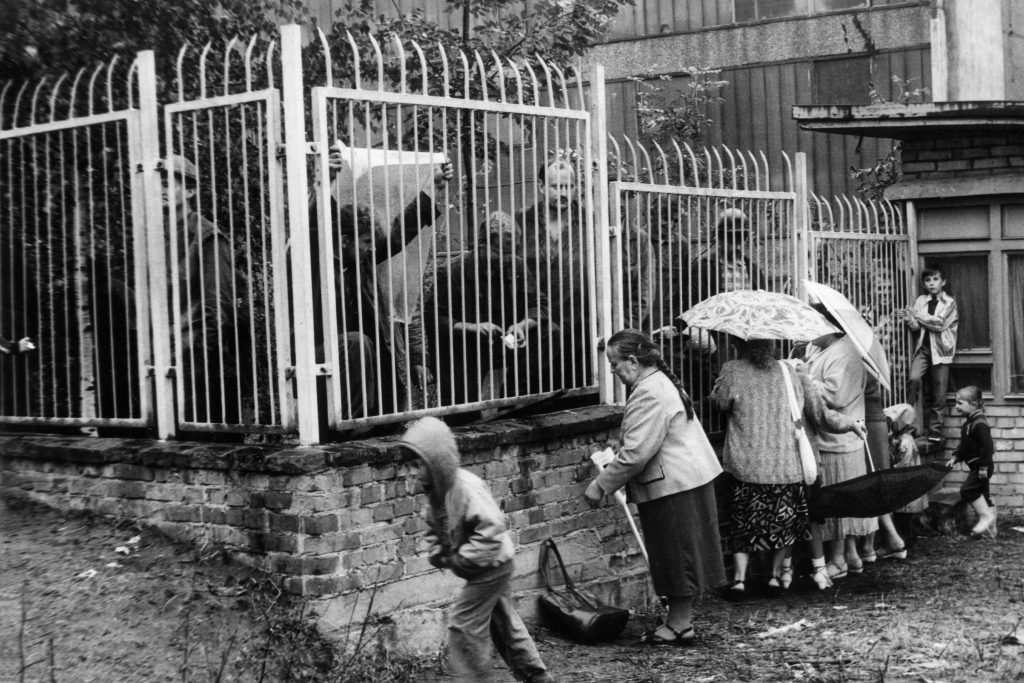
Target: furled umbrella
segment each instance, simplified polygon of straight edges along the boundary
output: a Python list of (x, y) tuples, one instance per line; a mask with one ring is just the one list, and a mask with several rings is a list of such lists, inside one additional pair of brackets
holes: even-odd
[(809, 280), (804, 280), (805, 287), (812, 303), (820, 303), (833, 316), (859, 353), (867, 370), (887, 391), (891, 391), (890, 376), (890, 366), (884, 350), (872, 328), (846, 296), (829, 286)]
[(718, 294), (698, 303), (683, 313), (681, 317), (691, 327), (722, 332), (744, 339), (777, 339), (797, 341), (809, 341), (826, 334), (840, 331), (817, 311), (807, 304), (790, 295), (762, 290), (736, 290)]
[(940, 463), (932, 463), (909, 467), (879, 470), (829, 486), (809, 488), (808, 505), (810, 519), (817, 521), (832, 517), (875, 517), (894, 512), (931, 491), (941, 483), (953, 467)]

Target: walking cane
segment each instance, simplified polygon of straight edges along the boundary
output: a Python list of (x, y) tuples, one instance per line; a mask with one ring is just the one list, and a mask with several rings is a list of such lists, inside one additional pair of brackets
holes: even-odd
[[(631, 530), (638, 544), (645, 561), (650, 571), (650, 563), (643, 539), (636, 525), (628, 505), (624, 491), (620, 488), (612, 495), (624, 511)], [(601, 451), (593, 453), (590, 458), (599, 471), (603, 471), (607, 465), (615, 458), (615, 453), (611, 448), (607, 448)]]

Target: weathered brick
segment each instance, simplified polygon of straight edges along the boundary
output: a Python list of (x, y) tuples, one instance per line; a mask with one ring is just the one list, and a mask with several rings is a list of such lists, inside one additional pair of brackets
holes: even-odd
[(268, 513), (268, 526), (269, 530), (277, 532), (299, 533), (301, 522), (299, 516), (290, 514), (284, 514)]
[(334, 514), (326, 514), (328, 515), (310, 516), (302, 516), (302, 532), (312, 536), (318, 536), (326, 533), (338, 531), (339, 527), (338, 520), (338, 516)]
[(370, 485), (363, 487), (360, 491), (360, 504), (365, 506), (366, 505), (377, 503), (381, 500), (381, 487), (378, 485)]
[(163, 507), (163, 516), (167, 521), (178, 522), (202, 522), (202, 516), (201, 509), (197, 506), (172, 505)]
[(226, 524), (226, 510), (223, 508), (208, 506), (200, 506), (202, 523), (215, 524)]
[(373, 479), (371, 471), (369, 467), (364, 466), (362, 467), (354, 467), (346, 469), (343, 476), (343, 485), (347, 487), (354, 486), (361, 486), (368, 483)]
[(297, 535), (293, 534), (253, 532), (253, 540), (255, 547), (259, 550), (269, 552), (276, 552), (295, 553), (300, 551), (300, 540)]
[(250, 505), (250, 492), (245, 490), (235, 488), (228, 490), (226, 498), (226, 504), (230, 506), (237, 507), (246, 506)]
[(132, 499), (145, 497), (147, 488), (146, 484), (141, 481), (116, 481), (108, 483), (108, 493), (112, 497)]
[(123, 479), (131, 480), (150, 481), (155, 480), (153, 468), (123, 463), (115, 463), (111, 468), (113, 477)]
[(395, 516), (394, 510), (394, 506), (390, 504), (377, 505), (373, 510), (373, 521), (378, 522), (389, 522), (393, 520)]

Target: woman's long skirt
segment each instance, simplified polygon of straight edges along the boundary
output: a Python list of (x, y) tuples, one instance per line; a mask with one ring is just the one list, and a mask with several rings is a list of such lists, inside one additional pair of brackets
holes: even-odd
[(706, 590), (721, 586), (726, 582), (713, 481), (703, 486), (637, 505), (651, 566), (651, 574), (655, 592), (658, 596), (694, 597)]

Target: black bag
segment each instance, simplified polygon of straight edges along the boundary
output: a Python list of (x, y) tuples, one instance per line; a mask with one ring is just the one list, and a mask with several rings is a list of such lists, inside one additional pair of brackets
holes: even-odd
[[(548, 592), (538, 599), (541, 615), (550, 627), (580, 642), (592, 642), (614, 639), (623, 631), (629, 616), (628, 610), (606, 605), (589, 591), (576, 588), (568, 574), (557, 547), (552, 539), (548, 539), (542, 544), (540, 558), (541, 573)], [(548, 574), (549, 548), (557, 560), (563, 576), (565, 585), (560, 591), (552, 587)]]

